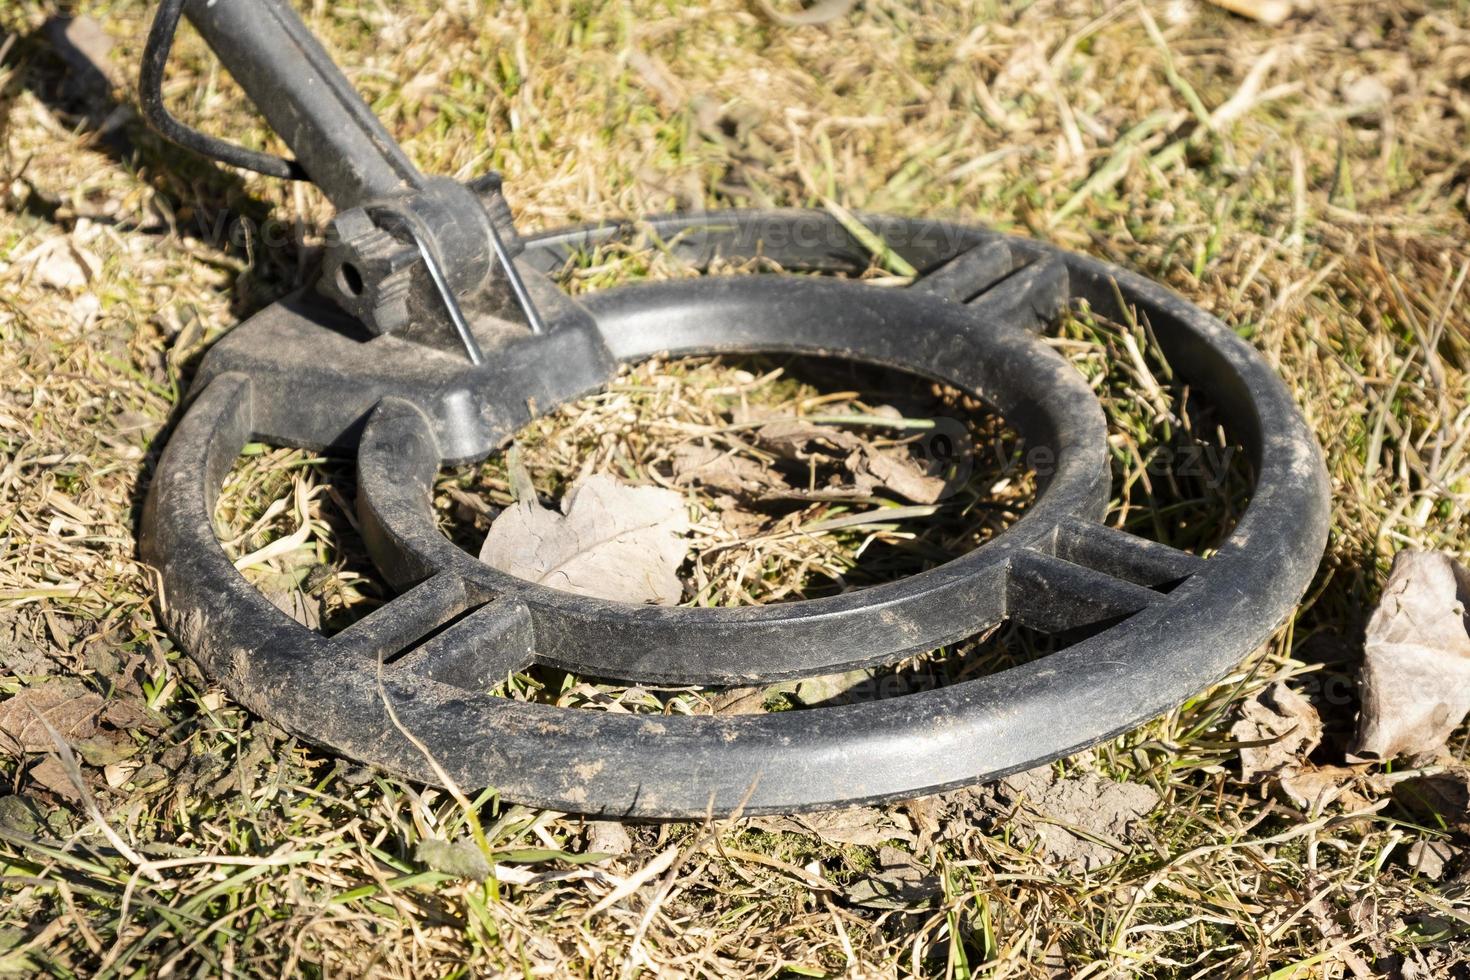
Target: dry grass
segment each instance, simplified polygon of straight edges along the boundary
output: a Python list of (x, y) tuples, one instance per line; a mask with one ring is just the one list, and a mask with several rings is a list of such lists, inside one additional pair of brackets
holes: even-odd
[[(885, 853), (780, 825), (634, 827), (630, 854), (588, 863), (581, 821), (477, 800), (499, 884), (477, 884), (425, 866), (417, 842), (465, 836), (465, 813), (444, 794), (384, 779), (301, 747), (225, 699), (159, 631), (132, 534), (149, 466), (200, 352), (229, 325), (308, 277), (324, 203), (313, 190), (222, 173), (159, 144), (126, 108), (71, 90), (39, 27), (52, 6), (23, 0), (0, 11), (7, 48), (0, 77), (0, 691), (10, 693), (66, 678), (155, 711), (158, 725), (83, 774), (121, 849), (32, 755), (0, 760), (9, 796), (0, 800), (0, 968), (11, 972), (632, 975), (922, 975), (1445, 976), (1468, 969), (1466, 879), (1428, 880), (1405, 863), (1411, 842), (1449, 837), (1370, 789), (1305, 813), (1263, 786), (1242, 784), (1229, 726), (1240, 701), (1279, 679), (1312, 694), (1328, 721), (1321, 761), (1338, 761), (1351, 727), (1358, 637), (1392, 552), (1407, 545), (1470, 550), (1470, 221), (1470, 12), (1464, 4), (1323, 2), (1282, 29), (1265, 29), (1199, 3), (866, 3), (828, 28), (779, 28), (736, 0), (693, 8), (664, 3), (312, 5), (307, 17), (424, 170), (464, 177), (499, 168), (524, 228), (678, 207), (841, 203), (854, 208), (961, 217), (1049, 239), (1155, 275), (1234, 325), (1286, 376), (1328, 453), (1337, 510), (1328, 555), (1299, 616), (1218, 688), (1061, 768), (1152, 786), (1165, 800), (1120, 861), (1085, 874), (1059, 870), (1021, 843), (1012, 820), (970, 820), (966, 795), (888, 808), (898, 842), (939, 886), (933, 900), (879, 911), (852, 897)], [(219, 520), (241, 554), (312, 521), (302, 546), (251, 571), (266, 589), (306, 585), (330, 626), (383, 596), (352, 542), (341, 466), (264, 448), (238, 466)], [(1209, 548), (1227, 499), (1152, 478), (1147, 452), (1178, 434), (1144, 382), (1132, 369), (1117, 328), (1078, 318), (1055, 341), (1101, 387), (1115, 432), (1116, 522), (1192, 547)], [(576, 471), (587, 445), (623, 447), (636, 467), (668, 448), (634, 419), (709, 427), (718, 404), (661, 391), (718, 388), (752, 365), (660, 365), (536, 429), (532, 467), (547, 492)], [(722, 594), (777, 599), (852, 572), (853, 537), (802, 552), (753, 553), (708, 580)], [(236, 90), (190, 37), (170, 75), (178, 112), (260, 146), (270, 142)], [(131, 79), (148, 13), (142, 3), (82, 3), (117, 41), (113, 57)], [(660, 255), (614, 256), (579, 273), (579, 288), (685, 273)], [(35, 263), (40, 246), (80, 249), (95, 267), (85, 288), (47, 287)], [(469, 489), (498, 490), (494, 465), (441, 483), (446, 520), (475, 524)], [(301, 242), (279, 247), (237, 230), (270, 215), (301, 226)], [(1034, 638), (1007, 632), (983, 641), (980, 663), (1036, 654)], [(598, 705), (629, 696), (575, 683), (540, 695)], [(965, 546), (936, 524), (936, 548)], [(776, 385), (773, 404), (803, 396)], [(1465, 761), (1463, 729), (1449, 750)]]

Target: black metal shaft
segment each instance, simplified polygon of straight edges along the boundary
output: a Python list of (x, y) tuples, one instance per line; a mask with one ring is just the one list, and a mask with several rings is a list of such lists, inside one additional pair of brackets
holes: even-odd
[(306, 172), (340, 210), (422, 187), (424, 179), (286, 0), (187, 0), (185, 14), (278, 134), (285, 140)]

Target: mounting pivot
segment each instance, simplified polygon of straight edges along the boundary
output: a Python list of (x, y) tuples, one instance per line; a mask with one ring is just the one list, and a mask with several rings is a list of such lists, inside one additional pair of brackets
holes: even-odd
[[(1327, 480), (1317, 447), (1284, 387), (1253, 349), (1217, 320), (1153, 282), (1109, 264), (974, 227), (876, 215), (861, 220), (923, 274), (907, 289), (882, 288), (829, 274), (861, 272), (869, 254), (831, 215), (801, 211), (729, 211), (515, 236), (495, 182), (459, 192), (418, 177), (281, 0), (191, 0), (184, 9), (343, 211), (324, 292), (286, 298), (240, 325), (209, 351), (156, 474), (144, 519), (144, 552), (162, 572), (168, 622), (181, 643), (244, 705), (312, 742), (415, 779), (435, 781), (434, 770), (406, 728), (462, 786), (494, 785), (506, 799), (580, 813), (653, 818), (797, 811), (917, 795), (1024, 769), (1106, 739), (1178, 704), (1228, 672), (1288, 615), (1314, 573), (1328, 527)], [(533, 417), (605, 384), (620, 364), (656, 356), (751, 351), (819, 352), (909, 370), (983, 399), (1056, 461), (1031, 508), (1004, 533), (959, 559), (900, 581), (811, 601), (742, 608), (650, 607), (586, 598), (508, 576), (455, 547), (434, 525), (429, 490), (440, 467), (485, 457)], [(1039, 334), (1062, 310), (1082, 300), (1103, 317), (1145, 316), (1170, 363), (1248, 450), (1256, 479), (1249, 505), (1208, 560), (1105, 527), (1109, 465), (1105, 416), (1084, 380)], [(213, 501), (235, 457), (252, 439), (356, 454), (360, 523), (375, 565), (399, 596), (330, 638), (290, 620), (238, 574), (213, 533)], [(939, 689), (874, 702), (733, 717), (621, 715), (520, 702), (488, 693), (510, 672), (541, 662), (593, 677), (645, 684), (750, 685), (887, 663), (964, 638), (1008, 618), (1045, 631), (1091, 628), (1090, 637), (1038, 661)], [(613, 289), (573, 300), (550, 277), (582, 250), (652, 234), (694, 265), (766, 257), (791, 275), (723, 276)], [(424, 281), (395, 286), (404, 269), (418, 268)]]

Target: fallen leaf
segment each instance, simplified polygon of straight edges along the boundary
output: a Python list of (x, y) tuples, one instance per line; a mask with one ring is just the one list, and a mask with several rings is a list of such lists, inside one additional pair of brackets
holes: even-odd
[(882, 847), (879, 852), (879, 871), (856, 879), (845, 889), (848, 902), (865, 907), (883, 909), (902, 909), (931, 904), (942, 892), (942, 884), (939, 877), (925, 868), (906, 852), (890, 847)]
[(561, 512), (543, 506), (528, 492), (494, 520), (480, 552), (480, 560), (513, 575), (577, 594), (636, 603), (674, 604), (683, 596), (678, 571), (686, 558), (690, 525), (683, 496), (665, 488), (627, 485), (608, 475), (594, 474), (579, 482), (563, 499)]
[(42, 818), (34, 803), (26, 797), (17, 795), (0, 796), (0, 828), (29, 836), (35, 836), (42, 828)]
[(1385, 760), (1437, 751), (1470, 710), (1470, 615), (1466, 609), (1470, 596), (1470, 571), (1441, 553), (1406, 550), (1397, 554), (1379, 604), (1368, 624), (1360, 684), (1362, 705), (1349, 759), (1353, 761)]
[(68, 772), (65, 763), (56, 755), (47, 755), (29, 769), (27, 775), (31, 783), (58, 799), (75, 804), (83, 803), (84, 798)]
[(430, 869), (461, 878), (482, 882), (490, 878), (491, 868), (485, 856), (470, 839), (462, 839), (452, 842), (438, 839), (426, 838), (418, 842), (415, 849), (415, 858)]
[(818, 424), (799, 419), (784, 419), (767, 423), (755, 431), (755, 438), (762, 447), (799, 463), (840, 463), (849, 476), (846, 482), (837, 481), (812, 491), (776, 495), (816, 498), (869, 497), (880, 488), (915, 503), (930, 504), (943, 497), (947, 484), (944, 478), (927, 472), (927, 467), (904, 449), (877, 447), (855, 434), (834, 426)]
[(1396, 783), (1392, 789), (1394, 799), (1406, 809), (1428, 823), (1442, 823), (1449, 828), (1462, 833), (1470, 833), (1470, 767), (1455, 767), (1448, 770), (1426, 774)]
[(863, 441), (854, 434), (833, 426), (816, 424), (800, 419), (782, 419), (763, 424), (755, 433), (756, 440), (764, 446), (789, 458), (804, 462), (817, 458), (841, 459), (853, 451), (860, 451), (864, 446)]
[(119, 763), (136, 755), (139, 750), (138, 744), (116, 732), (108, 734), (100, 733), (85, 739), (76, 740), (72, 746), (83, 761), (92, 766), (102, 768)]
[(736, 498), (726, 495), (713, 498), (712, 503), (720, 524), (738, 540), (747, 540), (764, 532), (771, 523), (771, 519), (765, 514), (747, 509)]
[(311, 630), (318, 630), (321, 625), (321, 602), (315, 598), (306, 594), (298, 587), (283, 588), (266, 593), (266, 597), (270, 602), (297, 622)]
[(154, 733), (159, 727), (158, 719), (148, 711), (140, 700), (133, 699), (113, 698), (105, 702), (101, 716), (102, 721), (108, 726), (121, 732), (140, 730)]
[(629, 854), (632, 849), (632, 841), (626, 829), (621, 823), (614, 821), (589, 821), (586, 826), (586, 852), (618, 856)]
[(1302, 768), (1306, 757), (1321, 742), (1322, 724), (1316, 709), (1307, 699), (1282, 683), (1275, 683), (1242, 705), (1241, 718), (1230, 729), (1230, 736), (1238, 742), (1267, 744), (1249, 744), (1240, 749), (1241, 777), (1244, 782), (1257, 782), (1260, 777), (1298, 771)]
[(1360, 774), (1357, 768), (1338, 766), (1314, 766), (1307, 764), (1300, 767), (1286, 769), (1279, 774), (1279, 784), (1283, 793), (1299, 807), (1309, 810), (1320, 807), (1325, 807), (1327, 803), (1338, 800), (1350, 809), (1356, 808), (1350, 803), (1366, 801), (1347, 787)]
[(747, 496), (767, 492), (783, 483), (779, 476), (757, 461), (734, 452), (696, 443), (686, 443), (675, 447), (672, 454), (672, 468), (674, 480), (679, 486), (699, 485), (713, 491), (742, 496)]
[(107, 765), (104, 769), (104, 779), (108, 787), (115, 790), (123, 787), (138, 769), (140, 764), (134, 763), (124, 763), (120, 762)]
[(921, 464), (906, 452), (867, 447), (860, 459), (849, 463), (859, 477), (866, 476), (880, 486), (914, 503), (931, 504), (939, 500), (944, 494), (948, 482), (943, 477), (927, 473)]
[(1151, 787), (1136, 783), (1119, 783), (1089, 774), (1061, 779), (1047, 766), (1010, 776), (978, 790), (983, 807), (993, 819), (1004, 820), (1014, 815), (1016, 836), (1024, 845), (1035, 843), (1048, 860), (1070, 871), (1089, 871), (1106, 866), (1126, 852), (1140, 820), (1156, 808), (1161, 799)]
[(1411, 845), (1406, 855), (1407, 864), (1411, 869), (1428, 878), (1437, 880), (1442, 876), (1446, 865), (1458, 855), (1459, 849), (1445, 841), (1435, 840), (1420, 840)]
[(63, 739), (76, 740), (89, 738), (96, 733), (104, 699), (99, 695), (80, 686), (54, 679), (41, 685), (25, 688), (0, 704), (0, 746), (14, 752), (46, 752), (56, 749), (55, 742), (44, 726), (47, 722)]

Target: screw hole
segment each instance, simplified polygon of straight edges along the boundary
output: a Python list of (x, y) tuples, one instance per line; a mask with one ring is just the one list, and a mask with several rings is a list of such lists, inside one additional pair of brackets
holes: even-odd
[(348, 262), (341, 265), (338, 272), (338, 285), (342, 292), (353, 297), (360, 296), (364, 289), (364, 283), (360, 270), (352, 263)]

